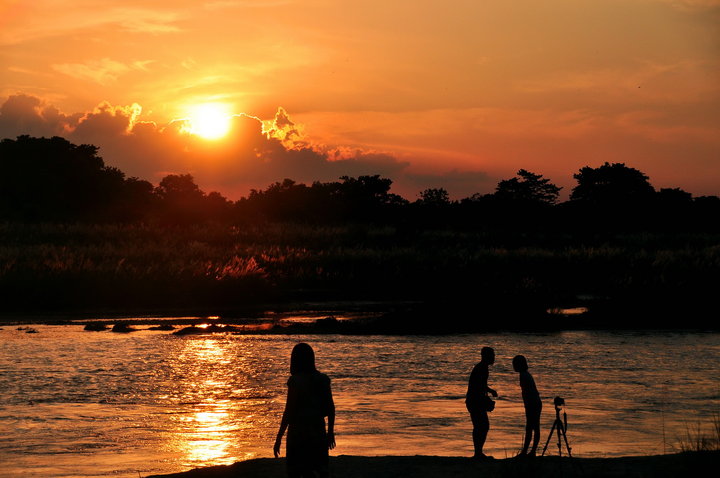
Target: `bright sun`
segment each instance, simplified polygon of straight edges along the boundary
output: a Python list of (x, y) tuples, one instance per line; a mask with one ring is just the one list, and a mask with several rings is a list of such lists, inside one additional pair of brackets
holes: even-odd
[(190, 127), (189, 132), (203, 138), (212, 140), (221, 138), (227, 134), (231, 125), (231, 115), (228, 111), (228, 108), (224, 105), (216, 103), (205, 103), (190, 108), (189, 117)]

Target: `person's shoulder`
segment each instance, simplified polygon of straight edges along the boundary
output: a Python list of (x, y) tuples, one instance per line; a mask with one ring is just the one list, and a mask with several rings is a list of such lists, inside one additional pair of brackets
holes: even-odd
[(473, 368), (471, 374), (471, 376), (475, 376), (483, 374), (488, 373), (488, 369), (486, 365), (482, 362), (478, 362)]
[(291, 377), (288, 380), (288, 386), (294, 385), (298, 385), (307, 380), (307, 378), (304, 373), (297, 373), (289, 376)]
[(316, 380), (322, 383), (329, 383), (332, 381), (331, 380), (328, 375), (325, 374), (318, 371), (316, 371), (314, 375), (315, 380)]

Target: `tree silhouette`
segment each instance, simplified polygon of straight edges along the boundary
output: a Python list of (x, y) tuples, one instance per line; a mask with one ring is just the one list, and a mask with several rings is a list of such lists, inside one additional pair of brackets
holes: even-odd
[[(126, 180), (123, 172), (115, 168), (107, 167), (98, 155), (98, 148), (92, 145), (75, 145), (60, 137), (46, 138), (36, 138), (20, 135), (16, 140), (5, 139), (0, 142), (0, 217), (7, 219), (32, 222), (39, 221), (82, 221), (101, 222), (136, 219), (129, 217), (132, 203), (148, 199), (146, 187), (147, 183), (134, 178)], [(124, 210), (123, 203), (130, 208)]]
[(157, 197), (154, 193), (154, 187), (150, 182), (133, 177), (125, 179), (122, 192), (116, 196), (110, 216), (116, 218), (122, 222), (130, 222), (139, 220), (147, 217), (148, 213), (156, 208), (157, 201)]
[(649, 182), (648, 176), (636, 169), (627, 166), (623, 163), (610, 163), (606, 162), (601, 166), (595, 169), (588, 166), (581, 168), (579, 172), (573, 176), (578, 181), (578, 185), (572, 189), (570, 200), (596, 205), (622, 205), (635, 204), (652, 199), (655, 190)]
[(276, 182), (270, 185), (264, 190), (252, 190), (246, 200), (239, 200), (238, 205), (243, 216), (248, 217), (262, 218), (266, 220), (277, 221), (305, 221), (312, 207), (309, 203), (308, 187), (286, 177), (282, 182)]
[(190, 202), (197, 201), (204, 197), (204, 193), (200, 190), (199, 186), (195, 184), (193, 176), (189, 174), (175, 175), (171, 174), (163, 178), (156, 189), (156, 192), (161, 199), (171, 202)]
[(420, 194), (420, 198), (418, 201), (421, 205), (425, 206), (434, 207), (441, 207), (448, 206), (450, 203), (449, 193), (443, 188), (430, 188), (423, 190)]
[(379, 175), (363, 175), (356, 178), (342, 175), (340, 183), (333, 183), (329, 185), (332, 199), (339, 201), (340, 214), (351, 220), (367, 222), (381, 222), (385, 220), (390, 210), (397, 206), (405, 205), (407, 201), (395, 194), (389, 192), (393, 181), (387, 178), (383, 178)]
[(15, 140), (0, 140), (0, 221), (19, 222), (129, 222), (150, 219), (169, 224), (191, 224), (212, 222), (253, 224), (265, 221), (328, 224), (356, 223), (393, 225), (404, 231), (432, 228), (467, 230), (527, 232), (566, 231), (576, 234), (625, 231), (718, 231), (720, 227), (714, 219), (720, 215), (720, 198), (713, 196), (696, 197), (679, 188), (664, 188), (656, 192), (645, 173), (621, 163), (606, 163), (596, 168), (586, 166), (573, 176), (578, 182), (568, 202), (557, 204), (560, 188), (541, 175), (520, 168), (515, 177), (500, 181), (494, 193), (475, 195), (453, 202), (444, 188), (426, 188), (414, 204), (391, 192), (392, 180), (379, 175), (343, 176), (337, 181), (302, 184), (289, 179), (273, 183), (263, 190), (253, 190), (234, 204), (217, 192), (204, 193), (190, 174), (171, 174), (162, 179), (157, 187), (139, 178), (127, 178), (121, 170), (105, 165), (94, 145), (75, 145), (60, 137), (42, 138), (20, 136)]
[(520, 169), (517, 173), (517, 177), (500, 181), (497, 186), (494, 195), (497, 199), (529, 204), (533, 204), (552, 205), (556, 203), (560, 192), (562, 188), (550, 183), (549, 179), (543, 178), (542, 175), (532, 173), (524, 169)]
[(222, 217), (224, 213), (223, 197), (218, 193), (213, 193), (209, 199), (195, 182), (191, 174), (171, 175), (165, 176), (161, 181), (155, 191), (159, 201), (159, 218), (161, 222), (172, 224), (185, 224), (203, 222), (218, 219), (210, 212), (215, 208), (214, 212)]
[(692, 194), (679, 188), (662, 188), (657, 192), (657, 197), (660, 202), (669, 206), (684, 206), (691, 205), (693, 200)]
[(341, 181), (338, 192), (348, 201), (352, 202), (363, 203), (370, 205), (399, 204), (406, 202), (399, 196), (389, 192), (392, 184), (392, 180), (387, 178), (383, 178), (379, 175), (362, 175), (356, 178), (345, 176), (340, 177)]

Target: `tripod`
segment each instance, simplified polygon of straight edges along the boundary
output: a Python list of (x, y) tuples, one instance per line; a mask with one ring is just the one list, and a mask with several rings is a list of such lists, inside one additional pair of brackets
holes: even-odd
[(563, 438), (567, 450), (568, 456), (572, 457), (571, 452), (571, 448), (569, 445), (566, 433), (567, 427), (567, 415), (563, 409), (563, 416), (564, 420), (560, 420), (560, 412), (565, 404), (564, 399), (558, 396), (554, 400), (554, 405), (556, 413), (556, 418), (552, 426), (547, 440), (542, 452), (541, 456), (544, 456), (554, 431), (557, 432), (558, 449), (560, 457), (562, 454), (562, 446)]

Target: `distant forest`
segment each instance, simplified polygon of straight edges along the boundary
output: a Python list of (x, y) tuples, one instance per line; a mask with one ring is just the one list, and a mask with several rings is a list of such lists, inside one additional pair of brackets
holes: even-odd
[(375, 175), (354, 177), (342, 176), (338, 181), (304, 184), (288, 179), (274, 183), (262, 190), (252, 190), (248, 196), (234, 202), (215, 192), (204, 193), (190, 174), (168, 175), (156, 186), (145, 180), (127, 176), (117, 168), (106, 166), (94, 145), (76, 145), (60, 137), (46, 138), (19, 136), (16, 140), (4, 139), (0, 143), (0, 223), (151, 223), (165, 225), (184, 225), (210, 223), (245, 225), (286, 222), (323, 225), (366, 223), (411, 228), (452, 229), (474, 231), (510, 230), (568, 232), (587, 231), (716, 232), (720, 230), (720, 198), (713, 196), (694, 197), (680, 188), (655, 189), (643, 172), (621, 163), (606, 162), (598, 167), (584, 167), (573, 176), (577, 182), (566, 202), (558, 202), (560, 188), (539, 174), (521, 169), (515, 177), (499, 181), (493, 193), (472, 195), (455, 202), (444, 188), (425, 189), (413, 202), (390, 192), (393, 180)]
[[(413, 203), (391, 192), (392, 180), (378, 176), (342, 177), (336, 181), (301, 184), (286, 178), (233, 203), (217, 192), (203, 192), (190, 174), (167, 175), (157, 186), (105, 165), (94, 145), (74, 145), (64, 139), (21, 137), (0, 141), (0, 300), (3, 314), (120, 313), (242, 316), (249, 308), (275, 304), (340, 302), (385, 303), (386, 320), (379, 330), (406, 333), (434, 333), (480, 331), (496, 328), (579, 327), (716, 327), (713, 313), (720, 281), (720, 198), (696, 197), (680, 189), (654, 189), (645, 173), (617, 162), (584, 167), (575, 174), (576, 184), (566, 202), (558, 202), (560, 188), (539, 174), (520, 169), (515, 177), (499, 181), (493, 193), (473, 195), (453, 202), (444, 188), (425, 189)], [(580, 321), (551, 312), (567, 307), (587, 308)]]

